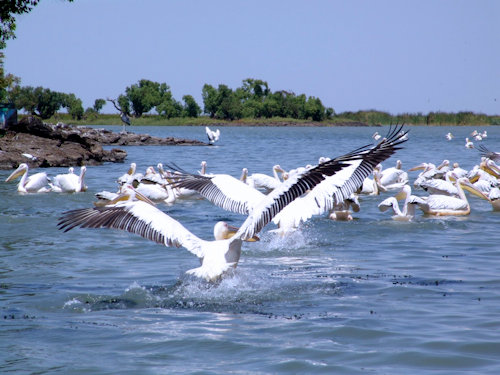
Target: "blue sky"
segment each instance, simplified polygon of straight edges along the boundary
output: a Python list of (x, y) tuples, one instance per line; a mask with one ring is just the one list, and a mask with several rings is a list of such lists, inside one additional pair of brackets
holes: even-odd
[[(180, 101), (183, 95), (191, 94), (202, 107), (201, 91), (205, 82), (214, 86), (224, 83), (235, 90), (248, 77), (267, 81), (272, 91), (285, 90), (320, 98), (325, 106), (333, 107), (336, 112), (376, 109), (392, 113), (467, 110), (489, 114), (500, 114), (500, 0), (459, 0), (305, 1), (170, 0), (76, 0), (72, 3), (59, 0), (43, 0), (31, 13), (17, 17), (17, 39), (7, 42), (5, 70), (22, 78), (22, 85), (41, 86), (75, 95), (83, 100), (84, 107), (92, 106), (96, 98), (116, 97), (142, 78), (168, 83), (175, 98)], [(103, 112), (116, 112), (108, 104)]]

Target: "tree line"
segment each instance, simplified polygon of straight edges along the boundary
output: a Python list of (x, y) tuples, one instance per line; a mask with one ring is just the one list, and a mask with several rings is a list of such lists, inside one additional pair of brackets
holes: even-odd
[[(184, 95), (181, 102), (174, 98), (169, 86), (165, 83), (160, 83), (145, 79), (141, 79), (138, 83), (126, 87), (125, 92), (118, 96), (117, 101), (123, 113), (138, 118), (145, 114), (154, 112), (161, 117), (168, 118), (198, 117), (203, 113), (214, 119), (229, 120), (237, 120), (243, 118), (261, 118), (282, 117), (303, 120), (321, 121), (332, 118), (335, 111), (331, 108), (325, 108), (320, 99), (312, 96), (308, 97), (304, 94), (298, 95), (283, 90), (272, 92), (267, 82), (259, 79), (248, 78), (242, 81), (242, 86), (234, 90), (223, 84), (217, 87), (207, 84), (202, 87), (203, 111), (192, 95)], [(45, 119), (50, 118), (62, 108), (66, 109), (73, 119), (80, 120), (88, 116), (98, 114), (105, 104), (105, 100), (101, 98), (95, 100), (94, 106), (84, 110), (81, 99), (77, 98), (74, 93), (62, 93), (41, 87), (23, 86), (19, 85), (19, 80), (14, 80), (7, 92), (7, 99), (13, 103), (17, 109), (23, 109), (27, 112)]]

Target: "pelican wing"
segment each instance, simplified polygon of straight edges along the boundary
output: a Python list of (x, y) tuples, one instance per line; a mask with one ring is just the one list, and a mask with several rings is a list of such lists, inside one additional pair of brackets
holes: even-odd
[(296, 227), (301, 221), (305, 221), (314, 215), (320, 215), (333, 209), (337, 204), (341, 203), (348, 198), (363, 185), (364, 180), (371, 174), (376, 165), (387, 159), (399, 148), (397, 146), (407, 140), (403, 138), (407, 133), (398, 134), (399, 129), (395, 127), (395, 130), (390, 131), (389, 135), (374, 147), (365, 146), (354, 151), (325, 163), (324, 164), (332, 163), (340, 167), (337, 171), (326, 177), (320, 182), (305, 196), (292, 202), (283, 209), (273, 220), (276, 224), (291, 223)]
[(196, 175), (183, 171), (177, 167), (168, 166), (176, 171), (175, 180), (172, 184), (173, 187), (185, 188), (199, 192), (204, 197), (211, 202), (225, 210), (246, 215), (250, 213), (253, 209), (265, 196), (264, 194), (241, 181), (229, 175), (220, 174), (210, 175)]
[(500, 161), (500, 153), (491, 151), (488, 148), (481, 144), (482, 145), (479, 145), (478, 149), (483, 157), (485, 157), (495, 161)]
[(145, 238), (168, 247), (184, 247), (197, 256), (201, 258), (205, 255), (202, 246), (204, 241), (193, 234), (177, 221), (150, 204), (140, 201), (126, 201), (114, 205), (98, 207), (79, 209), (64, 212), (58, 223), (58, 227), (66, 232), (78, 226), (85, 228), (111, 228), (123, 230), (132, 233), (137, 234)]
[(364, 146), (344, 155), (320, 164), (312, 168), (293, 175), (262, 200), (245, 221), (236, 235), (244, 239), (250, 238), (256, 234), (282, 210), (289, 204), (308, 191), (313, 190), (308, 194), (317, 206), (311, 205), (313, 214), (333, 208), (334, 204), (341, 202), (347, 198), (361, 186), (364, 180), (372, 171), (375, 166), (391, 156), (396, 150), (400, 149), (399, 145), (406, 141), (405, 136), (408, 132), (401, 132), (402, 126), (391, 128), (387, 137), (374, 147)]
[(433, 195), (428, 195), (426, 202), (431, 210), (460, 210), (467, 209), (468, 205), (467, 201), (457, 198), (451, 196), (437, 194)]

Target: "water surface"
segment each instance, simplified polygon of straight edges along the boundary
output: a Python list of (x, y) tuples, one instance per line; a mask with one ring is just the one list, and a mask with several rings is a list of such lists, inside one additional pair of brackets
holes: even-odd
[[(499, 238), (500, 213), (492, 212), (489, 203), (471, 197), (472, 212), (468, 217), (435, 219), (419, 215), (413, 223), (393, 222), (388, 212), (382, 214), (376, 205), (391, 194), (361, 198), (361, 210), (352, 222), (333, 222), (321, 217), (311, 219), (299, 232), (281, 240), (270, 233), (272, 223), (261, 232), (261, 242), (245, 244), (237, 273), (214, 287), (186, 276), (184, 271), (199, 266), (196, 258), (184, 249), (166, 248), (121, 231), (77, 229), (64, 234), (56, 229), (57, 219), (64, 210), (91, 206), (97, 191), (117, 189), (116, 180), (133, 160), (141, 171), (160, 162), (174, 162), (191, 172), (199, 169), (201, 160), (207, 160), (209, 172), (239, 175), (243, 166), (254, 172), (271, 174), (272, 165), (279, 164), (286, 169), (317, 162), (320, 156), (334, 157), (371, 142), (375, 128), (234, 127), (221, 129), (221, 138), (216, 146), (129, 146), (126, 164), (107, 164), (87, 169), (88, 192), (79, 194), (19, 195), (13, 184), (3, 182), (11, 171), (0, 171), (0, 373), (158, 374), (163, 373), (243, 374), (282, 373), (415, 374), (500, 373), (500, 259)], [(464, 139), (477, 127), (410, 127), (410, 139), (402, 150), (383, 164), (386, 169), (400, 159), (405, 170), (424, 161), (438, 164), (445, 158), (469, 170), (481, 160), (478, 151), (464, 148)], [(245, 217), (225, 212), (205, 201), (183, 201), (170, 207), (158, 206), (200, 237), (210, 239), (214, 223), (222, 219), (239, 226)], [(206, 140), (203, 127), (133, 127), (133, 132)], [(500, 129), (489, 127), (485, 146), (500, 152)], [(65, 167), (45, 170), (50, 176), (66, 172)], [(457, 137), (448, 143), (444, 136), (449, 130)]]

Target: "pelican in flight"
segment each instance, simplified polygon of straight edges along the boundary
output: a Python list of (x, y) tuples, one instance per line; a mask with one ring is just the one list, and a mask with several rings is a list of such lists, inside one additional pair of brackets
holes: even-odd
[(206, 125), (205, 129), (209, 142), (209, 144), (213, 144), (217, 141), (219, 140), (220, 134), (220, 130), (218, 129), (214, 131), (213, 131), (207, 126)]
[(491, 151), (485, 146), (484, 145), (480, 145), (478, 148), (478, 149), (483, 157), (485, 157), (494, 161), (500, 161), (500, 153)]
[[(375, 146), (364, 146), (338, 158), (328, 160), (318, 165), (321, 166), (338, 164), (338, 172), (326, 176), (313, 187), (305, 190), (306, 194), (295, 199), (288, 199), (281, 212), (273, 212), (273, 222), (278, 225), (280, 234), (285, 234), (295, 230), (300, 224), (314, 215), (320, 215), (335, 209), (335, 206), (351, 196), (362, 184), (365, 178), (372, 172), (374, 167), (392, 155), (405, 140), (400, 139), (403, 134), (398, 134), (402, 127), (389, 130), (388, 136)], [(218, 176), (201, 176), (185, 172), (181, 172), (175, 186), (179, 186), (196, 190), (203, 196), (213, 203), (226, 210), (242, 214), (250, 214), (262, 205), (263, 194), (255, 190), (247, 192), (243, 190), (244, 185), (232, 178), (230, 184), (225, 174), (224, 180)], [(300, 181), (300, 176), (306, 175), (317, 167), (312, 166), (305, 168), (298, 168), (296, 172), (290, 173), (288, 178), (275, 190), (279, 191), (284, 184), (288, 184), (292, 181)], [(269, 196), (275, 195), (273, 190)]]
[[(371, 149), (367, 145), (340, 157), (331, 160), (292, 176), (269, 194), (264, 196), (258, 205), (254, 207), (238, 230), (233, 229), (225, 222), (218, 222), (214, 228), (214, 241), (203, 240), (192, 233), (181, 224), (154, 206), (141, 200), (134, 201), (128, 200), (99, 207), (85, 208), (64, 212), (58, 224), (59, 228), (67, 231), (78, 226), (89, 228), (113, 228), (128, 231), (169, 247), (184, 247), (200, 259), (201, 266), (188, 271), (188, 273), (208, 281), (215, 281), (237, 266), (240, 256), (243, 241), (257, 241), (256, 235), (287, 205), (331, 176), (339, 175), (344, 182), (344, 186), (353, 186), (349, 190), (354, 189), (357, 182), (361, 184), (364, 178), (360, 178), (360, 170), (365, 169), (371, 172), (370, 165), (375, 165), (379, 163), (382, 155), (386, 158), (397, 150), (402, 142), (397, 137), (397, 133), (391, 132), (388, 138)], [(198, 179), (187, 179), (193, 187), (208, 186), (210, 177), (197, 175)]]
[(60, 174), (55, 176), (51, 185), (52, 191), (56, 192), (75, 193), (87, 191), (87, 187), (84, 182), (84, 178), (86, 171), (86, 167), (82, 166), (80, 169), (80, 175), (75, 175), (73, 168), (69, 168), (69, 173), (65, 174)]
[(21, 176), (17, 189), (18, 192), (25, 193), (40, 193), (49, 192), (51, 189), (47, 186), (49, 182), (49, 178), (45, 172), (40, 172), (32, 175), (28, 177), (29, 168), (26, 163), (21, 163), (15, 171), (11, 173), (11, 175), (7, 177), (6, 182), (9, 182), (20, 176)]

